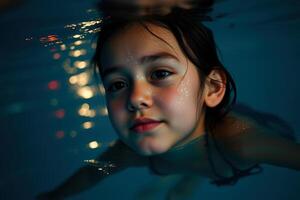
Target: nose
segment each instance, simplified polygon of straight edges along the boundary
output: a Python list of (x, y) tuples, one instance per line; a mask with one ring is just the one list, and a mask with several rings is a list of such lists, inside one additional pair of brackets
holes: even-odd
[(143, 110), (151, 107), (153, 103), (152, 96), (152, 91), (151, 86), (147, 83), (138, 82), (136, 83), (135, 83), (131, 90), (131, 91), (128, 102), (128, 110), (132, 112), (137, 111)]

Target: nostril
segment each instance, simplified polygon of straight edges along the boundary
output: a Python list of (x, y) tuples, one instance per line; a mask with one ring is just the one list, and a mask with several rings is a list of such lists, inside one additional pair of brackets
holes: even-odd
[(136, 82), (133, 86), (128, 101), (128, 110), (131, 111), (139, 110), (151, 107), (152, 103), (152, 93), (151, 86), (147, 83), (143, 81), (138, 81), (140, 82)]

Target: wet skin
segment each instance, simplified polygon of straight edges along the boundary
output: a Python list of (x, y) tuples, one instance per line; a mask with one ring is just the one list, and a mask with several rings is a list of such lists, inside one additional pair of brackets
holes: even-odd
[[(157, 26), (152, 25), (148, 25), (152, 32), (158, 35), (168, 43), (167, 44), (153, 35), (144, 28), (138, 25), (132, 25), (122, 32), (116, 35), (106, 42), (102, 59), (103, 81), (106, 91), (107, 105), (110, 119), (121, 140), (142, 155), (153, 155), (165, 152), (175, 146), (183, 144), (204, 133), (203, 113), (201, 109), (203, 101), (199, 97), (199, 88), (200, 82), (198, 73), (195, 66), (186, 58), (180, 49), (174, 36), (167, 30)], [(136, 121), (145, 118), (155, 120), (155, 124), (148, 123), (134, 129), (132, 127)]]

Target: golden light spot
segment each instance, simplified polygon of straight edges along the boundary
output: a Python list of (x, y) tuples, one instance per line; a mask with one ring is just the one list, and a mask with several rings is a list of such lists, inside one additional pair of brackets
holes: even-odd
[(81, 35), (79, 34), (77, 34), (72, 37), (76, 39), (81, 37)]
[(88, 66), (88, 62), (86, 61), (75, 61), (74, 64), (74, 66), (78, 68), (79, 69), (83, 69), (87, 67)]
[(93, 97), (94, 96), (94, 92), (92, 88), (88, 86), (87, 86), (80, 88), (77, 90), (77, 94), (81, 97), (85, 99), (89, 99)]
[(85, 129), (89, 129), (93, 127), (94, 126), (93, 122), (87, 121), (88, 122), (84, 122), (82, 125), (83, 128)]
[(85, 104), (82, 104), (82, 108), (87, 109), (91, 108), (89, 107), (91, 106), (87, 103), (83, 103)]
[(87, 117), (95, 117), (96, 115), (96, 114), (95, 110), (90, 109), (90, 108), (89, 104), (85, 103), (83, 104), (82, 105), (78, 111), (78, 113), (80, 116)]
[(67, 45), (64, 44), (60, 45), (61, 52), (62, 51), (66, 50), (66, 46)]
[(78, 80), (77, 76), (75, 74), (73, 77), (72, 75), (69, 79), (69, 82), (72, 84), (76, 84)]
[(89, 117), (95, 117), (96, 115), (96, 111), (94, 110), (90, 110), (89, 115)]
[(78, 50), (70, 51), (69, 55), (73, 57), (80, 57), (78, 56), (86, 55), (87, 51), (84, 49), (80, 49), (82, 50)]
[(78, 46), (82, 44), (84, 42), (82, 40), (78, 40), (74, 42), (74, 45)]
[(81, 73), (77, 75), (78, 77), (78, 84), (79, 86), (83, 86), (87, 85), (90, 79), (90, 74), (88, 72), (84, 72), (82, 73)]
[(89, 143), (88, 146), (89, 148), (94, 149), (98, 148), (102, 145), (96, 141), (93, 141)]
[(64, 63), (63, 62), (63, 67), (68, 74), (75, 74), (77, 72), (77, 68), (71, 67), (71, 60), (70, 59), (66, 59)]
[(90, 79), (90, 74), (88, 72), (84, 72), (76, 75), (74, 75), (69, 78), (69, 82), (72, 84), (76, 84), (80, 86), (84, 86), (88, 84)]

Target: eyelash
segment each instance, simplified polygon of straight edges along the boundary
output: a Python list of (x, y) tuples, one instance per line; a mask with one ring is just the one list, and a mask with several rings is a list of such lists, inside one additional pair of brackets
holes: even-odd
[[(117, 81), (115, 82), (114, 82), (108, 86), (108, 92), (115, 92), (122, 89), (124, 87), (129, 85), (124, 81)], [(118, 87), (118, 84), (124, 84), (120, 87), (122, 88), (115, 88), (113, 87)]]
[[(150, 78), (151, 76), (151, 80), (161, 80), (165, 79), (173, 74), (174, 74), (174, 73), (167, 70), (161, 69), (157, 70), (156, 70), (152, 72)], [(154, 78), (153, 75), (155, 75), (155, 73), (162, 73), (165, 75), (163, 77), (157, 78), (158, 77)], [(167, 76), (166, 74), (167, 72)]]
[[(160, 69), (152, 72), (150, 76), (151, 80), (157, 81), (166, 79), (167, 78), (173, 74), (175, 74), (172, 72), (167, 70), (161, 69)], [(108, 87), (107, 91), (111, 93), (116, 92), (124, 88), (124, 87), (128, 87), (128, 83), (125, 82), (127, 81), (116, 81), (108, 85)], [(156, 74), (156, 76), (158, 75), (157, 73), (163, 73), (163, 75), (162, 77), (154, 77)], [(119, 85), (117, 84), (121, 84), (121, 86)]]

